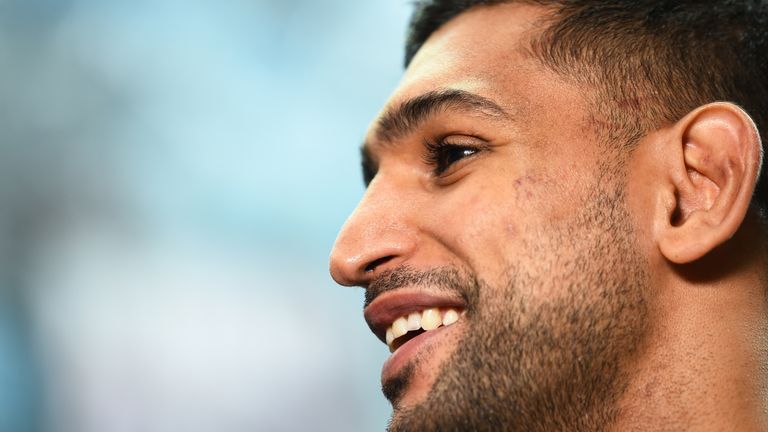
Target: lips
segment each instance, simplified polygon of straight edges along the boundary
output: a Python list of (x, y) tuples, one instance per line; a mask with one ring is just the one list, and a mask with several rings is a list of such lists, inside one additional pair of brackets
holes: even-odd
[(447, 310), (452, 309), (460, 313), (466, 309), (466, 302), (461, 297), (444, 296), (423, 291), (412, 291), (398, 290), (382, 294), (373, 301), (364, 311), (364, 316), (371, 330), (382, 342), (386, 343), (386, 333), (388, 328), (392, 327), (396, 320), (402, 317), (406, 317), (415, 312), (422, 313), (429, 309), (437, 309), (441, 311), (441, 317)]
[(405, 364), (425, 345), (439, 343), (441, 336), (451, 330), (465, 316), (466, 302), (460, 298), (431, 293), (423, 291), (398, 290), (385, 293), (375, 299), (364, 311), (365, 318), (372, 331), (382, 342), (386, 343), (393, 354), (386, 362), (383, 378), (394, 373)]

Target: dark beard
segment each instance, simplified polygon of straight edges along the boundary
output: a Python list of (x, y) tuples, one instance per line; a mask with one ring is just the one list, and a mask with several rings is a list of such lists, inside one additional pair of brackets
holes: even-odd
[[(535, 268), (509, 267), (509, 280), (505, 287), (493, 287), (468, 275), (459, 275), (456, 270), (444, 270), (442, 278), (448, 278), (465, 293), (469, 305), (465, 331), (450, 359), (444, 363), (426, 400), (414, 407), (402, 408), (395, 405), (390, 431), (541, 431), (568, 430), (589, 431), (604, 430), (615, 421), (619, 413), (618, 401), (627, 386), (629, 378), (625, 366), (639, 348), (646, 330), (647, 307), (645, 298), (648, 281), (646, 265), (633, 244), (634, 236), (622, 194), (615, 191), (598, 193), (587, 207), (564, 227), (550, 229), (536, 238), (526, 262), (536, 263)], [(407, 386), (408, 376), (402, 376), (399, 391)], [(573, 248), (560, 256), (557, 252), (564, 245)], [(415, 368), (405, 368), (406, 372), (415, 373)]]

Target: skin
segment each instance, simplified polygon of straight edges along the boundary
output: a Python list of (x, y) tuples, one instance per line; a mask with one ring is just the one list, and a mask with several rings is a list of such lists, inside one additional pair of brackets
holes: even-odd
[[(605, 142), (593, 126), (606, 119), (596, 118), (587, 101), (592, 90), (547, 69), (528, 53), (526, 42), (538, 32), (546, 11), (534, 6), (506, 4), (472, 9), (455, 18), (432, 35), (413, 60), (381, 116), (420, 95), (452, 89), (479, 95), (503, 107), (504, 115), (453, 107), (434, 112), (406, 133), (385, 136), (378, 121), (373, 123), (365, 144), (378, 169), (361, 202), (341, 232), (331, 256), (331, 274), (339, 284), (365, 286), (370, 293), (387, 290), (450, 291), (467, 298), (467, 314), (449, 335), (423, 351), (397, 377), (398, 391), (389, 393), (394, 409), (391, 430), (735, 430), (765, 430), (766, 380), (760, 364), (766, 364), (766, 262), (759, 220), (749, 206), (761, 160), (761, 143), (750, 117), (733, 104), (716, 103), (699, 107), (674, 124), (661, 125), (646, 135), (631, 153)], [(479, 150), (459, 159), (439, 176), (425, 158), (425, 142), (442, 139)], [(393, 286), (392, 274), (412, 274)], [(396, 380), (384, 376), (384, 390)]]

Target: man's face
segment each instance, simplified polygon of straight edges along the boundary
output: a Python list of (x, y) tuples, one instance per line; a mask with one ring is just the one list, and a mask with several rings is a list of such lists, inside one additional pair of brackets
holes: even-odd
[(622, 369), (638, 346), (645, 331), (647, 275), (641, 246), (636, 240), (620, 153), (607, 151), (594, 132), (597, 119), (590, 114), (583, 91), (546, 68), (526, 51), (528, 40), (537, 34), (541, 8), (507, 4), (470, 10), (449, 22), (429, 39), (411, 63), (401, 83), (368, 134), (365, 149), (372, 178), (363, 199), (339, 235), (331, 259), (331, 271), (338, 283), (367, 287), (365, 318), (379, 338), (393, 338), (420, 318), (425, 327), (395, 339), (391, 346), (397, 349), (384, 366), (381, 383), (395, 410), (391, 426), (393, 430), (546, 430), (595, 427), (610, 422), (619, 408), (616, 401), (627, 381)]

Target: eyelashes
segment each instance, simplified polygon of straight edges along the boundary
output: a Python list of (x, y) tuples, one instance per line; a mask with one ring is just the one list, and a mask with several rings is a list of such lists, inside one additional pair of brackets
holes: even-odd
[(378, 166), (368, 150), (363, 147), (361, 150), (361, 165), (364, 184), (367, 187), (371, 182), (375, 176), (378, 170)]
[(435, 176), (442, 176), (455, 164), (464, 159), (474, 156), (483, 150), (482, 146), (460, 143), (450, 143), (445, 140), (435, 142), (424, 142), (425, 153), (423, 158), (424, 162), (433, 167), (433, 172)]

